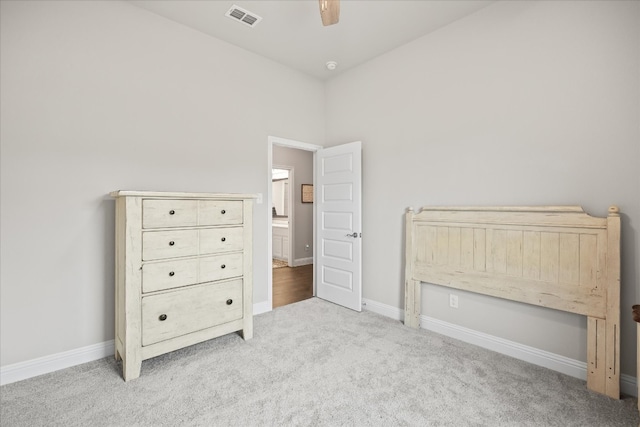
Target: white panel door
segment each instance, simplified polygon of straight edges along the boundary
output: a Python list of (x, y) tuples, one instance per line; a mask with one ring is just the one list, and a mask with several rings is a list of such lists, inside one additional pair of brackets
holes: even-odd
[(361, 231), (361, 143), (359, 141), (316, 151), (316, 189), (315, 193), (316, 211), (316, 293), (318, 297), (357, 311), (361, 311), (362, 290), (361, 277), (361, 252), (362, 246)]

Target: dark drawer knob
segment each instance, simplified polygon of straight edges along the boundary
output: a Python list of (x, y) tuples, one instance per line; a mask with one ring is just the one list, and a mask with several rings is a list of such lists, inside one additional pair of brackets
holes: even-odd
[(222, 242), (225, 242), (226, 240), (225, 236), (224, 238), (223, 236), (221, 239)]
[(159, 316), (159, 320), (161, 321), (165, 321), (167, 319), (167, 315), (166, 314), (162, 314)]
[(224, 265), (223, 263), (221, 266), (222, 269), (225, 269), (226, 267), (225, 263)]
[(175, 242), (174, 241), (170, 241), (169, 244), (170, 246), (174, 246), (175, 244)]
[(232, 299), (228, 299), (226, 302), (227, 305), (231, 305), (233, 302), (233, 300)]
[(171, 277), (175, 275), (175, 273), (176, 272), (173, 271), (169, 272), (169, 276), (171, 276)]
[(174, 215), (175, 214), (175, 210), (170, 210), (169, 213), (170, 215)]
[(222, 211), (221, 209), (221, 214), (225, 214), (226, 212), (227, 211), (223, 209)]

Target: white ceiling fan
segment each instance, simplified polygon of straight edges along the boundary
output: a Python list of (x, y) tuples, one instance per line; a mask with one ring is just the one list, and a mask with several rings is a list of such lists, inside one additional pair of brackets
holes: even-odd
[(327, 26), (339, 23), (340, 4), (340, 0), (319, 0), (320, 8), (320, 12), (323, 25)]

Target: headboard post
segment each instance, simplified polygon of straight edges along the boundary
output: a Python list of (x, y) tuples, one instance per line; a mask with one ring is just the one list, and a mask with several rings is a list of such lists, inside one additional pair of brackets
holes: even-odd
[(588, 316), (587, 341), (588, 346), (587, 361), (587, 387), (591, 390), (604, 394), (615, 399), (620, 398), (620, 276), (620, 231), (621, 227), (619, 210), (618, 206), (611, 206), (606, 221), (607, 238), (606, 247), (605, 295), (606, 300), (604, 318), (593, 316)]
[(606, 359), (606, 394), (612, 398), (619, 399), (620, 395), (620, 252), (621, 226), (619, 210), (618, 206), (611, 206), (608, 211), (607, 224), (607, 302), (606, 309), (607, 313), (606, 338), (606, 346), (607, 350)]
[(408, 207), (405, 217), (405, 246), (406, 250), (405, 255), (405, 308), (404, 325), (419, 329), (419, 321), (421, 298), (421, 292), (420, 282), (413, 280), (413, 264), (412, 259), (413, 255), (413, 219), (414, 213), (412, 209)]

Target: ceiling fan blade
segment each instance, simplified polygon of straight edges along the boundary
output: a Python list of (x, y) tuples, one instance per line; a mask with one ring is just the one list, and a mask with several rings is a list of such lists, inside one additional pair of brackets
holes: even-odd
[(320, 6), (320, 12), (322, 20), (323, 25), (327, 26), (335, 24), (339, 22), (340, 4), (339, 0), (319, 0)]

